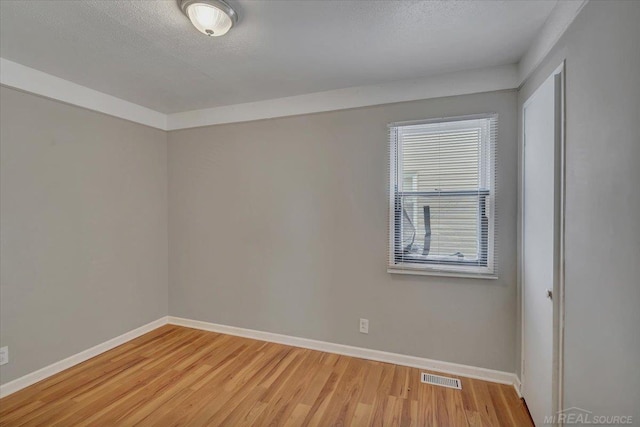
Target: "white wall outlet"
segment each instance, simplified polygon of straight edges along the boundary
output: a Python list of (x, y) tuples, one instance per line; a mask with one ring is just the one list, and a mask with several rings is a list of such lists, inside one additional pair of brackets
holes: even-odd
[(0, 349), (0, 365), (3, 365), (8, 363), (9, 361), (9, 356), (8, 347), (6, 346), (1, 348)]
[(367, 319), (363, 319), (361, 318), (359, 323), (360, 327), (359, 326), (360, 333), (368, 334), (369, 326), (369, 320)]

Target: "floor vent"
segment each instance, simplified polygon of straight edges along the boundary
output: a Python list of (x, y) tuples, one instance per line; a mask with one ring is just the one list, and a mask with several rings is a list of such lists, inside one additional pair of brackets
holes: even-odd
[(440, 386), (457, 389), (462, 389), (461, 385), (461, 381), (459, 379), (440, 376), (426, 373), (421, 373), (421, 382), (424, 383)]

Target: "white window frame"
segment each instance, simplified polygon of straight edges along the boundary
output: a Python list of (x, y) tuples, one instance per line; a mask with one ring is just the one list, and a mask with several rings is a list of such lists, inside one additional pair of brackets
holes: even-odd
[[(397, 122), (388, 124), (389, 132), (389, 186), (388, 267), (388, 273), (447, 276), (481, 278), (486, 279), (497, 279), (497, 270), (495, 253), (496, 235), (495, 203), (496, 187), (496, 165), (496, 154), (495, 149), (497, 137), (497, 123), (498, 115), (494, 113), (482, 114), (431, 119), (415, 121)], [(453, 128), (456, 122), (478, 119), (494, 119), (494, 125), (491, 131), (485, 132), (481, 140), (483, 145), (481, 151), (481, 155), (490, 157), (487, 162), (480, 160), (480, 164), (485, 164), (489, 170), (481, 174), (484, 186), (489, 192), (485, 199), (485, 215), (488, 221), (487, 230), (487, 265), (436, 264), (403, 262), (396, 262), (396, 203), (397, 193), (402, 191), (402, 165), (397, 162), (397, 158), (402, 156), (402, 147), (399, 143), (397, 132), (398, 127), (426, 124), (445, 123), (451, 123)]]

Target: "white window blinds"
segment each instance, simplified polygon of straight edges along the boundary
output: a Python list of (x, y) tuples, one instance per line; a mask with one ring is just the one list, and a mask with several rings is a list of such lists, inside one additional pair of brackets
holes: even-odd
[(497, 116), (492, 114), (433, 120), (418, 122), (396, 123), (389, 125), (390, 135), (390, 213), (389, 236), (389, 268), (391, 272), (415, 271), (426, 272), (456, 273), (493, 276), (495, 269), (496, 258), (494, 253), (495, 237), (495, 143), (497, 128)]

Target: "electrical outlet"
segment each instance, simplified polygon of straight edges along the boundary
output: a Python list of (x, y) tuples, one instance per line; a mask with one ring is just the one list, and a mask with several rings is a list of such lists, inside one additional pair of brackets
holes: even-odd
[(3, 365), (8, 363), (9, 361), (9, 356), (8, 347), (6, 346), (1, 348), (0, 349), (0, 365)]
[(360, 322), (360, 333), (368, 334), (369, 326), (369, 320), (367, 319), (362, 319), (361, 317)]

